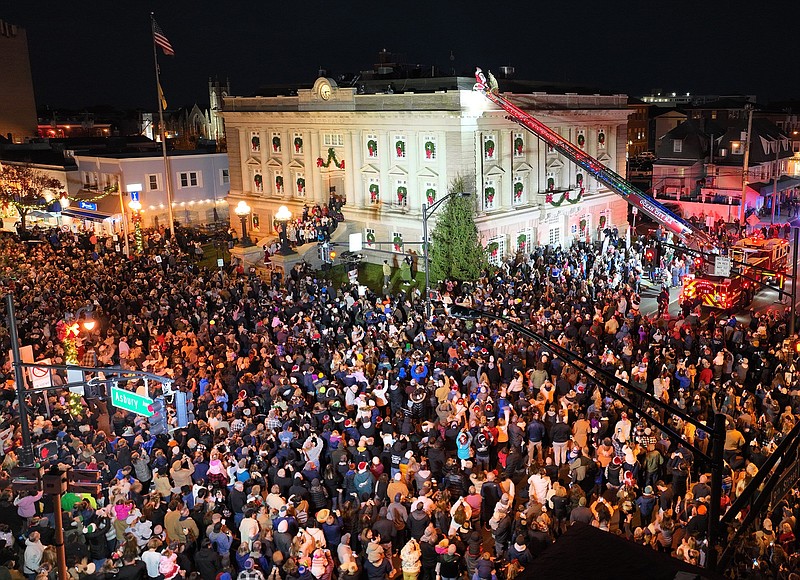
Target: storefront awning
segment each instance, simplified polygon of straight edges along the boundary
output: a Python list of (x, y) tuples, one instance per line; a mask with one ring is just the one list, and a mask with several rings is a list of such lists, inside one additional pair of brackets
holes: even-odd
[(106, 219), (111, 218), (110, 214), (68, 208), (63, 210), (60, 215), (81, 219), (101, 222)]

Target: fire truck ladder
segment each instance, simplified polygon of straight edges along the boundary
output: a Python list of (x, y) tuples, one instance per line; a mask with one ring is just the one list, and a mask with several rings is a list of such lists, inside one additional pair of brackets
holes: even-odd
[(717, 245), (709, 235), (689, 223), (652, 198), (646, 195), (609, 168), (512, 103), (504, 97), (498, 94), (496, 87), (490, 86), (479, 67), (476, 71), (476, 82), (474, 90), (482, 93), (490, 100), (508, 113), (507, 118), (528, 130), (571, 161), (581, 167), (597, 180), (622, 197), (630, 204), (643, 212), (675, 234), (688, 246), (717, 250)]

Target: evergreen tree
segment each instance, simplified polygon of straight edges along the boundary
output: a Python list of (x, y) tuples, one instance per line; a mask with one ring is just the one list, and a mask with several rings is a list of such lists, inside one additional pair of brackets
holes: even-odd
[[(453, 196), (449, 198), (437, 219), (435, 227), (431, 233), (431, 246), (429, 250), (430, 269), (430, 278), (432, 286), (439, 281), (446, 279), (465, 281), (473, 281), (479, 278), (483, 269), (487, 267), (487, 255), (478, 238), (478, 231), (474, 219), (474, 197)], [(449, 193), (465, 191), (463, 178), (457, 177), (451, 184), (449, 189)]]

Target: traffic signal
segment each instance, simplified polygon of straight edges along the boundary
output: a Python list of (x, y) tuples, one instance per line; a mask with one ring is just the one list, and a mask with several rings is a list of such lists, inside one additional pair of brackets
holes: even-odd
[(645, 265), (652, 266), (654, 263), (655, 257), (655, 253), (653, 248), (652, 247), (648, 247), (645, 252), (644, 258), (645, 260)]
[(67, 488), (69, 492), (76, 493), (89, 493), (97, 498), (102, 491), (101, 476), (100, 471), (96, 470), (71, 469), (67, 473)]
[(149, 431), (152, 436), (155, 436), (169, 432), (167, 411), (164, 399), (163, 397), (156, 397), (148, 408), (153, 413), (148, 419)]
[(44, 463), (49, 461), (52, 459), (57, 459), (58, 453), (58, 445), (57, 441), (47, 441), (37, 445), (35, 451), (35, 456), (39, 461)]
[(701, 257), (695, 257), (694, 260), (694, 267), (696, 271), (698, 271), (702, 270), (703, 264), (703, 258)]
[(329, 253), (329, 261), (332, 262), (334, 261), (338, 253), (334, 250), (330, 250)]

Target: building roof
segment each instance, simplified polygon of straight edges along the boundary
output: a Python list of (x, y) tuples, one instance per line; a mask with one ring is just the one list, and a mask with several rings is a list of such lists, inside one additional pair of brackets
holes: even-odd
[[(708, 156), (710, 139), (708, 134), (722, 135), (723, 129), (713, 123), (700, 119), (687, 119), (664, 135), (656, 153), (659, 164), (668, 160), (674, 161), (678, 160), (685, 161), (689, 160), (693, 163)], [(682, 141), (681, 151), (676, 152), (674, 141)]]
[[(772, 162), (776, 159), (773, 144), (776, 140), (780, 142), (780, 151), (779, 155), (781, 159), (793, 157), (789, 139), (776, 125), (767, 119), (753, 117), (752, 122), (752, 132), (750, 140), (750, 151), (749, 164), (754, 165), (761, 163)], [(740, 142), (746, 139), (747, 127), (748, 123), (747, 119), (743, 119), (727, 129), (719, 143), (718, 150), (725, 150), (729, 153), (713, 160), (720, 165), (743, 166), (743, 155), (731, 155), (733, 142)]]
[(11, 147), (0, 148), (0, 160), (11, 162), (31, 164), (33, 165), (54, 167), (66, 169), (76, 169), (77, 165), (74, 159), (64, 155), (63, 151), (58, 151), (51, 148)]

